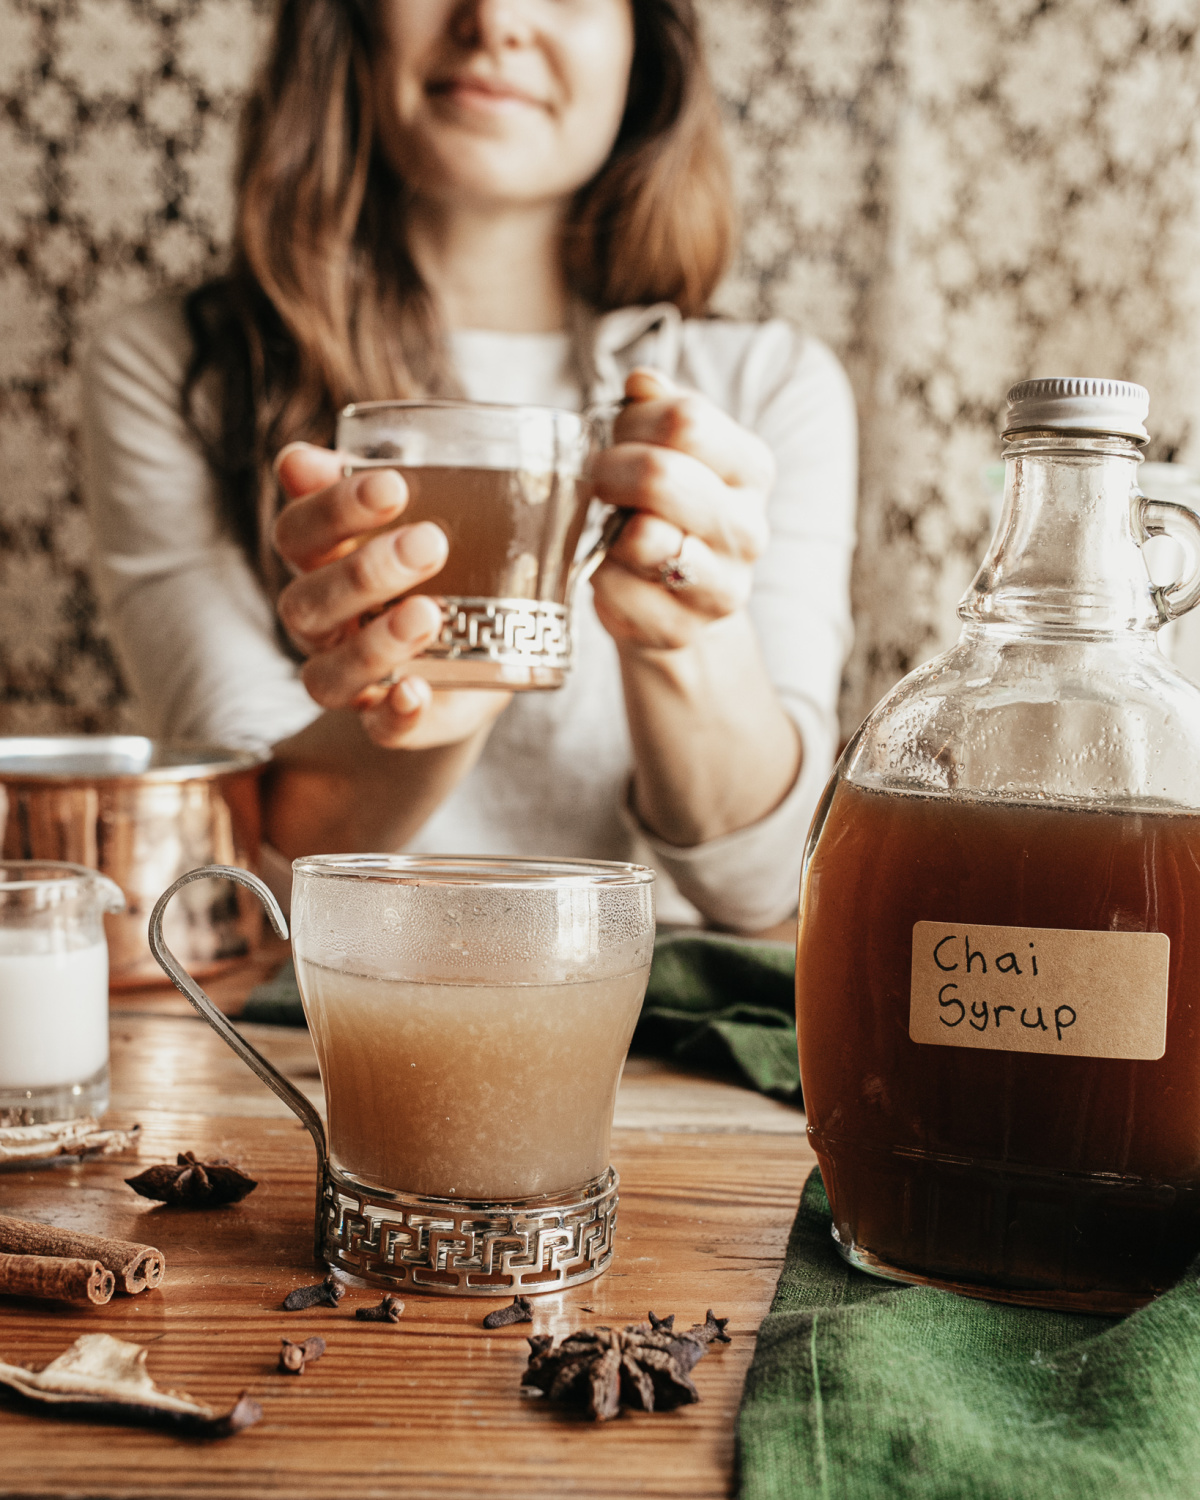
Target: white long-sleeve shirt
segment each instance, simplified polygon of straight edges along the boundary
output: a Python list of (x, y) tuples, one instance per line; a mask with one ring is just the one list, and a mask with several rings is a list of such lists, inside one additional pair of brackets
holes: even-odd
[[(661, 306), (610, 313), (597, 323), (594, 389), (581, 392), (567, 335), (464, 332), (452, 335), (452, 355), (470, 399), (569, 406), (620, 395), (627, 370), (648, 363), (704, 395), (766, 441), (776, 457), (777, 477), (769, 504), (770, 543), (756, 567), (750, 611), (771, 681), (802, 735), (804, 763), (784, 802), (751, 827), (691, 848), (671, 846), (640, 828), (627, 807), (632, 757), (615, 645), (596, 618), (589, 586), (575, 603), (575, 662), (567, 684), (559, 691), (518, 694), (497, 722), (476, 765), (406, 847), (413, 852), (548, 855), (640, 860), (657, 867), (659, 917), (754, 929), (782, 920), (795, 906), (805, 831), (831, 766), (837, 735), (836, 705), (842, 665), (850, 641), (849, 572), (854, 540), (856, 437), (853, 400), (843, 370), (826, 347), (779, 322), (756, 325), (681, 319), (676, 308)], [(275, 635), (271, 603), (220, 514), (214, 477), (182, 419), (179, 395), (191, 345), (178, 298), (163, 298), (120, 317), (95, 342), (84, 370), (84, 486), (96, 540), (95, 578), (113, 642), (147, 735), (234, 745), (268, 745), (292, 735), (320, 714)]]

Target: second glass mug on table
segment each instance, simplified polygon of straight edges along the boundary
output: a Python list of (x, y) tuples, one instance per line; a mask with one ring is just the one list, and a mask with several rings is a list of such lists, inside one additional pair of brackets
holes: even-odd
[(586, 471), (603, 425), (588, 416), (553, 408), (430, 400), (369, 402), (347, 406), (338, 417), (336, 447), (347, 460), (345, 475), (375, 468), (391, 468), (403, 475), (409, 499), (400, 517), (380, 530), (423, 521), (435, 522), (447, 536), (450, 552), (442, 570), (415, 590), (438, 599), (444, 616), (438, 638), (404, 669), (442, 688), (547, 689), (561, 686), (572, 661), (571, 610), (574, 589), (603, 560), (605, 534), (579, 556), (592, 495)]
[(210, 1024), (299, 1117), (313, 1136), (318, 1155), (316, 1256), (327, 1265), (388, 1287), (469, 1296), (555, 1291), (598, 1276), (611, 1262), (618, 1196), (608, 1150), (617, 1087), (648, 979), (654, 936), (653, 872), (635, 865), (587, 861), (359, 855), (313, 857), (295, 861), (291, 914), (293, 957), (321, 1072), (329, 1131), (310, 1102), (254, 1050), (173, 957), (162, 940), (163, 911), (181, 885), (219, 873), (257, 892), (281, 937), (288, 934), (282, 915), (266, 886), (242, 870), (211, 866), (189, 873), (160, 897), (150, 923), (150, 946), (167, 974)]

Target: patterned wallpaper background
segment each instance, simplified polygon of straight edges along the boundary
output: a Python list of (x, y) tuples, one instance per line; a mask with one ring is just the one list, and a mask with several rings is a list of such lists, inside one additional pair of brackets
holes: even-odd
[[(858, 638), (847, 668), (843, 708), (847, 731), (895, 678), (955, 636), (954, 604), (973, 572), (989, 530), (982, 467), (997, 456), (997, 420), (1008, 384), (1031, 374), (1100, 374), (1140, 380), (1152, 390), (1153, 457), (1200, 460), (1200, 0), (704, 0), (746, 223), (743, 253), (720, 298), (720, 309), (740, 317), (784, 316), (827, 339), (848, 365), (860, 405), (863, 470), (855, 592)], [(228, 180), (237, 111), (267, 25), (260, 0), (0, 0), (0, 731), (121, 727), (129, 716), (87, 582), (88, 539), (73, 470), (78, 354), (90, 331), (115, 311), (165, 285), (191, 282), (219, 264), (230, 215)]]

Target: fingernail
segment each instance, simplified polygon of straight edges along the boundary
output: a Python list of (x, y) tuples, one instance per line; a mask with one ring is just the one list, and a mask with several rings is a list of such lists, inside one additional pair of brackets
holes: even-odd
[(435, 602), (422, 595), (412, 595), (395, 607), (390, 614), (391, 629), (397, 637), (411, 645), (430, 640), (438, 631), (441, 621), (440, 609)]
[(424, 522), (403, 528), (396, 534), (395, 547), (399, 560), (409, 568), (422, 569), (443, 562), (448, 552), (448, 544), (445, 535), (439, 527), (430, 522)]
[(674, 382), (662, 371), (652, 366), (641, 365), (634, 368), (627, 378), (626, 390), (630, 381), (636, 379), (650, 380), (662, 392), (668, 394), (673, 393), (676, 388)]
[(299, 449), (308, 448), (310, 444), (297, 440), (288, 443), (276, 454), (272, 463), (272, 471), (275, 477), (278, 478), (281, 465), (290, 454)]
[(369, 473), (358, 483), (357, 494), (359, 502), (369, 509), (379, 511), (395, 511), (404, 499), (404, 489), (401, 479), (394, 471), (385, 469)]
[(396, 686), (395, 696), (399, 701), (398, 706), (401, 712), (408, 714), (416, 713), (424, 707), (426, 702), (426, 691), (422, 691), (423, 683), (421, 679), (405, 678)]

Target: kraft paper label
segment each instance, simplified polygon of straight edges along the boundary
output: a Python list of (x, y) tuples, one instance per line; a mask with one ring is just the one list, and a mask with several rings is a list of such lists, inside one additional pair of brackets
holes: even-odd
[(1153, 1060), (1164, 1056), (1170, 940), (1164, 933), (1086, 931), (923, 921), (914, 924), (909, 1035), (917, 1043), (1088, 1057)]

